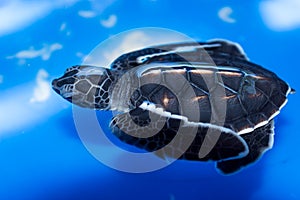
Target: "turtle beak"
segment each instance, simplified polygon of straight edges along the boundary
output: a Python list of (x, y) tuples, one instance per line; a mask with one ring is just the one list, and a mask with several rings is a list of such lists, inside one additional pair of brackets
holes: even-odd
[(57, 86), (58, 79), (54, 79), (52, 82), (52, 87), (54, 91), (60, 95), (60, 91)]

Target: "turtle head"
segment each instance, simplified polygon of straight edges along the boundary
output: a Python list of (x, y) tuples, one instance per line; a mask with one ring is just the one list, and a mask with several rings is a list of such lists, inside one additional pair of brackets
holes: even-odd
[(106, 110), (110, 109), (110, 102), (111, 86), (113, 82), (114, 78), (109, 69), (100, 67), (80, 65), (78, 65), (67, 69), (62, 77), (52, 80), (52, 87), (57, 93), (70, 102), (77, 105), (81, 107), (90, 108), (101, 110)]

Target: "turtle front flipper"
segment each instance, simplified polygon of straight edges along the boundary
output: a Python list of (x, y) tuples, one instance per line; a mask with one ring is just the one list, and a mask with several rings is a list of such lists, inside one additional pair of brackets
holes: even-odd
[(259, 159), (267, 150), (271, 149), (273, 145), (274, 129), (274, 123), (272, 119), (269, 123), (264, 126), (257, 129), (252, 132), (245, 134), (241, 135), (242, 137), (246, 142), (249, 148), (249, 154), (243, 158), (224, 161), (221, 161), (217, 163), (217, 167), (222, 173), (227, 174), (228, 174), (236, 172), (241, 169), (241, 168), (253, 163)]
[(175, 115), (167, 114), (167, 112), (162, 111), (162, 113), (158, 114), (158, 107), (155, 112), (138, 108), (129, 112), (117, 115), (112, 120), (110, 126), (114, 134), (122, 141), (153, 153), (165, 159), (170, 158), (204, 161), (212, 160), (216, 161), (244, 156), (248, 154), (248, 148), (244, 140), (233, 131), (227, 131), (210, 127), (206, 127), (197, 123), (190, 123)]
[(133, 145), (139, 148), (144, 149), (150, 152), (155, 151), (163, 147), (169, 143), (175, 136), (177, 131), (180, 124), (180, 120), (176, 120), (168, 119), (163, 116), (144, 110), (140, 108), (136, 108), (128, 112), (116, 115), (112, 120), (110, 124), (110, 127), (113, 133), (122, 141), (128, 144)]
[[(161, 128), (165, 126), (165, 121), (163, 117), (158, 115), (153, 115), (150, 119), (149, 112), (143, 110), (139, 108), (117, 115), (111, 120), (110, 127), (114, 135), (115, 135), (122, 141), (128, 144), (134, 145), (140, 148), (145, 149), (149, 151), (153, 151), (158, 149), (166, 143), (164, 142), (168, 142), (162, 138), (161, 141), (164, 144), (158, 144), (156, 139), (151, 136), (159, 132)], [(155, 118), (155, 123), (151, 123), (151, 119), (154, 121), (153, 117)]]

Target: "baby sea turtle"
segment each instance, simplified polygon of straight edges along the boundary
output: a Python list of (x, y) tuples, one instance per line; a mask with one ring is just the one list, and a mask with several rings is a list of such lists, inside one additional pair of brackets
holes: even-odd
[(53, 89), (65, 99), (81, 107), (103, 110), (116, 110), (121, 112), (111, 120), (110, 126), (113, 133), (121, 140), (127, 143), (152, 152), (163, 158), (173, 157), (181, 159), (201, 161), (217, 161), (217, 167), (223, 174), (230, 174), (256, 161), (263, 153), (272, 148), (274, 133), (274, 118), (286, 103), (288, 94), (294, 92), (287, 83), (270, 71), (250, 62), (238, 44), (221, 40), (207, 42), (171, 44), (151, 47), (124, 54), (113, 61), (109, 68), (81, 65), (74, 66), (66, 70), (63, 76), (52, 81)]

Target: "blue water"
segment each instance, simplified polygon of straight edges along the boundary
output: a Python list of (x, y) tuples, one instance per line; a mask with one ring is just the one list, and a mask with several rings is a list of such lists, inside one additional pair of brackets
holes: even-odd
[[(73, 118), (72, 106), (48, 88), (52, 79), (61, 75), (66, 68), (72, 65), (82, 63), (84, 56), (89, 54), (98, 44), (114, 35), (134, 28), (155, 27), (171, 29), (182, 33), (194, 39), (203, 41), (215, 38), (223, 38), (240, 43), (251, 60), (273, 71), (286, 81), (295, 89), (300, 91), (299, 73), (300, 17), (293, 9), (300, 7), (297, 0), (278, 0), (269, 5), (264, 0), (239, 3), (235, 1), (194, 1), (148, 0), (130, 1), (120, 0), (78, 1), (74, 0), (28, 1), (15, 0), (13, 1), (1, 1), (0, 6), (1, 25), (0, 30), (0, 199), (166, 199), (175, 200), (184, 199), (300, 199), (300, 185), (299, 130), (299, 106), (300, 98), (298, 93), (290, 96), (289, 101), (275, 121), (275, 141), (273, 149), (267, 152), (260, 161), (236, 174), (229, 176), (222, 176), (215, 171), (213, 163), (205, 163), (178, 161), (160, 170), (148, 173), (135, 174), (122, 172), (110, 168), (95, 159), (83, 145), (77, 133)], [(102, 124), (108, 125), (111, 113), (103, 112), (98, 114)], [(115, 160), (123, 160), (108, 149), (105, 154)], [(110, 131), (104, 128), (106, 133)]]

